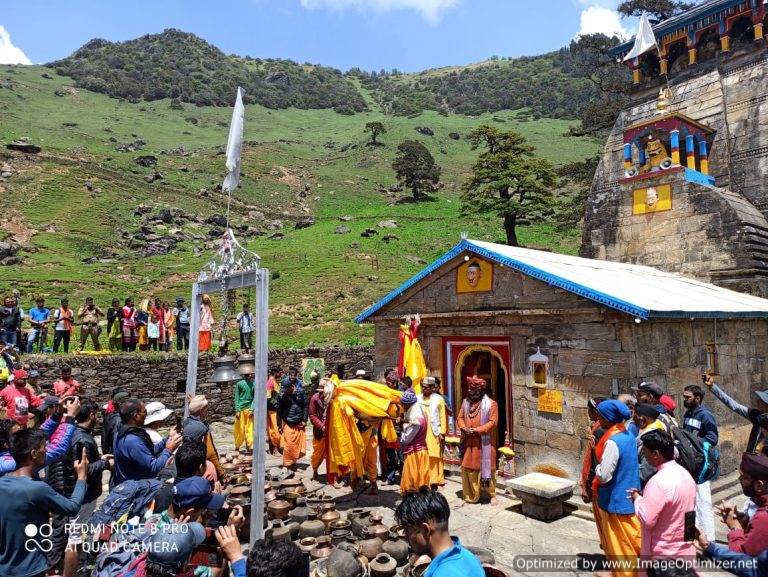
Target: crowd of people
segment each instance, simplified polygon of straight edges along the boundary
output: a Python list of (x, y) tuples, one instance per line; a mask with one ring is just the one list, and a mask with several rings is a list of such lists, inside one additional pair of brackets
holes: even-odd
[[(676, 419), (676, 402), (656, 383), (644, 382), (634, 389), (634, 395), (622, 395), (617, 399), (592, 398), (589, 403), (591, 426), (590, 446), (584, 457), (580, 484), (582, 499), (592, 505), (602, 549), (608, 558), (618, 561), (612, 568), (613, 575), (633, 575), (638, 565), (652, 577), (666, 575), (694, 575), (697, 553), (714, 560), (729, 562), (723, 568), (738, 575), (752, 577), (765, 574), (768, 569), (768, 445), (768, 391), (756, 391), (756, 407), (748, 408), (738, 403), (714, 383), (712, 376), (704, 375), (702, 385), (689, 385), (684, 389), (682, 424)], [(719, 473), (718, 430), (716, 418), (703, 402), (708, 391), (733, 411), (751, 422), (752, 428), (747, 450), (741, 457), (739, 478), (746, 500), (742, 507), (722, 503), (713, 509), (710, 483)], [(716, 513), (727, 527), (727, 546), (716, 543)], [(680, 560), (688, 563), (681, 573)]]
[[(190, 339), (191, 311), (184, 298), (178, 297), (173, 307), (168, 301), (155, 298), (144, 299), (137, 307), (132, 298), (114, 299), (106, 310), (95, 304), (92, 297), (87, 297), (78, 309), (70, 307), (69, 298), (61, 298), (55, 307), (48, 306), (44, 297), (36, 297), (33, 305), (26, 310), (20, 307), (18, 292), (4, 297), (0, 313), (0, 346), (21, 353), (68, 353), (73, 335), (78, 339), (75, 351), (84, 351), (89, 342), (93, 351), (125, 352), (138, 350), (169, 351), (174, 348), (179, 351), (188, 350)], [(204, 294), (200, 308), (199, 351), (210, 351), (213, 345), (212, 337), (215, 321), (210, 297)], [(241, 348), (247, 351), (253, 348), (254, 321), (247, 302), (232, 320), (238, 325)]]

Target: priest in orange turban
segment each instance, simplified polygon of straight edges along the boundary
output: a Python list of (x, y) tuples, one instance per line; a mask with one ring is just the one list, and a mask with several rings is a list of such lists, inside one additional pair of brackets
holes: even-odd
[(462, 435), (464, 453), (461, 465), (461, 471), (464, 503), (476, 503), (480, 500), (481, 490), (485, 489), (493, 505), (498, 504), (495, 495), (496, 467), (496, 451), (492, 441), (492, 433), (498, 423), (498, 404), (486, 394), (487, 383), (484, 379), (471, 375), (467, 380), (468, 391), (467, 398), (463, 400), (458, 416), (457, 423)]

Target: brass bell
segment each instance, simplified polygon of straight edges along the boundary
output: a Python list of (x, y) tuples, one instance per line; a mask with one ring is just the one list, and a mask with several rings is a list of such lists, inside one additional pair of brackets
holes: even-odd
[(209, 381), (215, 383), (222, 383), (238, 381), (241, 378), (235, 367), (236, 355), (227, 355), (215, 359), (213, 363), (214, 365), (214, 369)]
[(237, 361), (238, 361), (237, 372), (241, 375), (251, 375), (255, 374), (255, 356), (254, 352), (249, 354), (243, 354), (239, 355)]

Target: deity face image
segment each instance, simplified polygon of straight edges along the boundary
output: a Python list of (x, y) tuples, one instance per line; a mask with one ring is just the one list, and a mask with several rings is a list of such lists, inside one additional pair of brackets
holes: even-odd
[(648, 208), (652, 209), (656, 208), (659, 199), (657, 190), (653, 187), (649, 187), (646, 191), (646, 204)]
[(482, 276), (482, 272), (480, 266), (477, 262), (473, 262), (468, 266), (466, 271), (468, 284), (472, 287), (476, 288)]

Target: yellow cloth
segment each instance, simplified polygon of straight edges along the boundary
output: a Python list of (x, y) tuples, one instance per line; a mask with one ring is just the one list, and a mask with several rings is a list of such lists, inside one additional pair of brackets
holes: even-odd
[(146, 325), (141, 325), (138, 329), (138, 345), (141, 346), (149, 344), (147, 329)]
[(444, 462), (442, 457), (435, 457), (429, 456), (429, 479), (430, 485), (439, 485), (441, 486), (445, 484), (444, 473)]
[(421, 487), (429, 485), (429, 458), (427, 450), (420, 450), (405, 455), (400, 486), (400, 490), (403, 494), (410, 491), (418, 491)]
[(376, 482), (378, 475), (378, 436), (375, 428), (371, 427), (362, 434), (365, 446), (365, 450), (363, 458), (364, 469), (366, 478), (371, 482)]
[(326, 442), (324, 438), (319, 440), (313, 438), (313, 451), (311, 459), (311, 465), (312, 469), (316, 472), (318, 471), (320, 466), (326, 458), (327, 454)]
[[(341, 381), (335, 388), (334, 395), (328, 407), (328, 459), (327, 463), (328, 473), (340, 476), (348, 472), (357, 477), (363, 477), (365, 472), (364, 457), (366, 446), (363, 438), (357, 427), (357, 416), (379, 419), (397, 418), (399, 411), (399, 401), (401, 393), (384, 385), (364, 380)], [(392, 425), (385, 420), (382, 424), (382, 434), (389, 434), (387, 424)]]
[[(611, 514), (597, 506), (599, 513), (596, 520), (600, 525), (598, 532), (601, 539), (601, 545), (608, 560), (614, 558), (623, 562), (637, 558), (640, 552), (641, 542), (641, 527), (638, 519), (634, 514), (628, 515)], [(636, 571), (628, 570), (615, 570), (611, 572), (614, 577), (629, 577), (635, 575)]]
[(492, 470), (490, 482), (486, 486), (481, 486), (480, 475), (480, 471), (468, 469), (461, 467), (462, 489), (462, 497), (465, 502), (470, 503), (477, 503), (480, 499), (482, 488), (487, 491), (489, 498), (494, 498), (496, 491), (496, 472)]
[(300, 426), (294, 426), (284, 423), (282, 441), (283, 439), (283, 465), (287, 467), (293, 465), (306, 454), (306, 436), (305, 429)]
[(233, 434), (234, 432), (235, 449), (239, 450), (242, 445), (245, 444), (247, 450), (251, 450), (253, 441), (253, 415), (251, 409), (244, 409), (236, 413)]
[(432, 426), (432, 415), (430, 404), (436, 400), (438, 405), (436, 409), (437, 411), (440, 424), (439, 434), (443, 435), (447, 435), (447, 413), (444, 400), (440, 395), (434, 394), (428, 399), (423, 399), (422, 403), (425, 415), (427, 418), (427, 430), (426, 441), (429, 458), (430, 485), (441, 485), (445, 483), (444, 478), (443, 449), (439, 437), (434, 434)]
[(267, 434), (269, 442), (271, 443), (273, 447), (281, 447), (281, 437), (277, 422), (277, 415), (276, 411), (268, 411), (267, 416)]
[(411, 339), (410, 326), (401, 324), (400, 329), (403, 334), (403, 340), (402, 344), (403, 350), (403, 365), (406, 375), (411, 378), (413, 385), (414, 392), (421, 395), (421, 382), (428, 374), (421, 345), (418, 338)]

